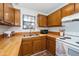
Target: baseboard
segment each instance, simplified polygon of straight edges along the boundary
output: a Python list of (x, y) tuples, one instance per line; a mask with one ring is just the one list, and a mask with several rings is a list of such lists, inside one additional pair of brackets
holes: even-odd
[(44, 50), (42, 51), (41, 51), (30, 56), (34, 56), (44, 52), (48, 50)]

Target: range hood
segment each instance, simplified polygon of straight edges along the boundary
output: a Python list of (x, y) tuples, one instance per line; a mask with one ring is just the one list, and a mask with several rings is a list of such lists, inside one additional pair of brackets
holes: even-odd
[(74, 14), (69, 16), (65, 16), (67, 17), (62, 18), (62, 22), (68, 22), (79, 21), (79, 13)]

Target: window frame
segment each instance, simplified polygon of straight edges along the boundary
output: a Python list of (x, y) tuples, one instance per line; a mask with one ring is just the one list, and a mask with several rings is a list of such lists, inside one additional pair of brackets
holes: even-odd
[[(35, 18), (36, 20), (35, 16), (24, 14), (23, 14), (22, 18), (23, 16), (22, 24), (23, 22), (22, 27), (22, 29), (28, 29), (26, 30), (31, 29), (35, 29)], [(27, 16), (34, 17), (34, 22), (30, 21), (25, 21), (29, 23), (34, 23), (34, 28), (24, 28), (24, 17)]]

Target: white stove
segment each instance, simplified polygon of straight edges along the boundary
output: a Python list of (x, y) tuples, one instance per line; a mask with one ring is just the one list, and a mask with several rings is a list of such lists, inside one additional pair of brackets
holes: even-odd
[(70, 35), (65, 35), (65, 37), (61, 37), (57, 38), (56, 43), (56, 55), (61, 56), (79, 56), (79, 37), (78, 36)]
[(79, 47), (79, 37), (67, 36), (65, 37), (69, 37), (64, 39), (62, 37), (58, 38), (56, 39), (58, 39), (69, 44), (75, 45), (75, 46)]

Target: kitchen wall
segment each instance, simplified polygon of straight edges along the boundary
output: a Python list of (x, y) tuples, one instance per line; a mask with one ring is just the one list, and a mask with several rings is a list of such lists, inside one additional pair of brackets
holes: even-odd
[(59, 28), (61, 27), (49, 27), (48, 30), (53, 32), (53, 31), (57, 32), (55, 31), (59, 32)]
[(21, 10), (21, 27), (16, 27), (4, 26), (0, 25), (0, 34), (1, 34), (6, 31), (10, 31), (21, 32), (29, 32), (30, 30), (26, 30), (22, 29), (22, 26), (23, 22), (22, 24), (23, 19), (22, 15), (23, 17), (23, 14), (35, 16), (36, 17), (35, 22), (36, 22), (35, 25), (35, 29), (30, 31), (34, 31), (32, 32), (36, 31), (40, 31), (42, 29), (49, 29), (45, 27), (46, 28), (38, 27), (37, 22), (37, 14), (40, 13), (46, 15), (46, 14), (33, 10), (28, 9), (16, 6), (13, 7)]
[(11, 27), (7, 26), (0, 25), (0, 34), (4, 33), (2, 32), (9, 30), (7, 29)]
[[(4, 26), (0, 25), (0, 33), (3, 33), (5, 31), (11, 31), (22, 32), (20, 31), (24, 32), (24, 31), (28, 32), (30, 30), (26, 30), (22, 29), (22, 19), (23, 21), (22, 15), (25, 14), (36, 16), (37, 16), (37, 15), (39, 12), (34, 10), (30, 10), (25, 8), (20, 7), (22, 8), (16, 6), (15, 8), (21, 9), (21, 27), (14, 27)], [(71, 22), (69, 23), (63, 23), (64, 26), (65, 24), (65, 28), (66, 32), (79, 32), (79, 26), (78, 28), (79, 22)], [(50, 31), (60, 31), (58, 30), (62, 27), (54, 27), (42, 28), (37, 26), (37, 17), (36, 18), (36, 22), (35, 29), (31, 31), (40, 31), (40, 29), (48, 29)], [(68, 19), (76, 17), (79, 17), (79, 13), (76, 14), (75, 13), (73, 17), (71, 14), (71, 17), (67, 16), (67, 17), (61, 19)], [(43, 12), (42, 14), (44, 14)]]

